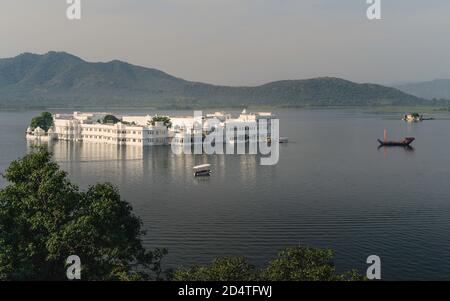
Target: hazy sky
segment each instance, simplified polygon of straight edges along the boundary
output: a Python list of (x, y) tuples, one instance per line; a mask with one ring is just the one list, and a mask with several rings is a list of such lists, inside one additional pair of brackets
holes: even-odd
[(157, 68), (186, 79), (220, 84), (251, 85), (282, 79), (297, 79), (321, 76), (337, 76), (360, 82), (392, 83), (440, 78), (450, 78), (450, 0), (382, 0), (382, 21), (370, 21), (366, 19), (367, 0), (86, 0), (82, 0), (82, 21), (67, 21), (65, 13), (67, 0), (0, 0), (0, 57), (11, 57), (23, 52), (45, 53), (50, 50), (67, 51), (90, 61), (105, 61), (120, 59), (134, 64)]

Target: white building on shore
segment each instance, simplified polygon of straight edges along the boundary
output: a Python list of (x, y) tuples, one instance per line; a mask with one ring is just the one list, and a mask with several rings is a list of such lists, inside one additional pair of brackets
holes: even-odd
[[(162, 122), (156, 122), (152, 126), (151, 121), (153, 117), (149, 115), (135, 116), (120, 116), (116, 117), (108, 113), (85, 113), (75, 112), (71, 114), (53, 114), (54, 126), (46, 132), (39, 128), (33, 129), (27, 128), (27, 139), (44, 141), (48, 140), (79, 141), (120, 145), (156, 145), (202, 143), (205, 136), (217, 131), (224, 134), (217, 136), (215, 143), (244, 143), (249, 141), (268, 140), (271, 136), (270, 128), (273, 117), (271, 112), (248, 113), (244, 110), (237, 118), (232, 118), (230, 114), (219, 112), (200, 117), (188, 116), (169, 117), (171, 125), (169, 127)], [(116, 118), (115, 122), (105, 121), (105, 117)], [(261, 124), (266, 126), (261, 129)], [(263, 119), (264, 123), (259, 123)]]
[(247, 113), (247, 110), (244, 109), (241, 113), (238, 118), (230, 118), (225, 121), (227, 143), (244, 143), (250, 141), (256, 142), (259, 141), (265, 141), (271, 138), (271, 124), (274, 117), (272, 113), (270, 112)]
[(170, 139), (172, 144), (202, 143), (205, 136), (215, 132), (221, 133), (216, 136), (215, 143), (243, 143), (251, 141), (255, 142), (260, 141), (265, 141), (271, 137), (271, 121), (274, 117), (271, 112), (267, 112), (249, 113), (244, 109), (237, 118), (232, 118), (231, 114), (221, 112), (217, 112), (196, 118), (191, 116), (183, 117), (171, 117), (172, 126), (169, 130)]
[(125, 116), (115, 123), (107, 123), (101, 122), (105, 117), (112, 114), (102, 113), (83, 113), (75, 112), (72, 114), (56, 114), (53, 116), (54, 120), (54, 126), (46, 133), (38, 128), (33, 130), (29, 128), (27, 134), (27, 139), (41, 139), (45, 136), (45, 140), (80, 141), (120, 145), (163, 145), (168, 144), (168, 128), (161, 122), (156, 122), (154, 126), (150, 124), (151, 116)]
[(54, 133), (52, 128), (50, 128), (47, 132), (43, 129), (39, 127), (33, 129), (30, 127), (28, 127), (26, 133), (26, 138), (29, 140), (43, 141), (44, 142), (52, 140), (55, 138)]

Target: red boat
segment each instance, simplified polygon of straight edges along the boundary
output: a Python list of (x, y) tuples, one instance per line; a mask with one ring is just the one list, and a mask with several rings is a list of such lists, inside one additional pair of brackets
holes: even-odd
[(380, 144), (380, 146), (398, 146), (409, 147), (410, 145), (415, 139), (414, 137), (406, 137), (399, 141), (391, 141), (387, 140), (387, 132), (385, 129), (384, 134), (384, 140), (377, 139)]

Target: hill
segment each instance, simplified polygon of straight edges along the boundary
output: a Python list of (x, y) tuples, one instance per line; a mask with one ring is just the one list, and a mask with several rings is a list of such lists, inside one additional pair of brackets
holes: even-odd
[(450, 79), (436, 79), (434, 80), (425, 82), (413, 83), (405, 84), (397, 86), (398, 89), (410, 94), (414, 95), (418, 97), (429, 99), (445, 99), (450, 100)]
[(278, 81), (255, 87), (239, 87), (221, 86), (189, 81), (178, 78), (156, 69), (140, 67), (116, 60), (104, 63), (95, 63), (87, 62), (78, 57), (62, 52), (50, 52), (43, 55), (25, 53), (13, 58), (0, 59), (0, 107), (31, 107), (54, 106), (62, 107), (87, 106), (150, 106), (172, 108), (203, 106), (232, 106), (255, 105), (290, 106), (405, 105), (414, 105), (424, 102), (419, 98), (402, 92), (394, 88), (371, 84), (360, 84), (342, 79), (327, 77), (303, 80), (292, 80)]

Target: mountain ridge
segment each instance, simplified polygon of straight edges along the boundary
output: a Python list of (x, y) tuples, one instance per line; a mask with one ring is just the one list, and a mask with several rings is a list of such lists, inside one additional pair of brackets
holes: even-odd
[(429, 99), (429, 100), (436, 99), (445, 99), (450, 100), (450, 79), (440, 78), (442, 79), (436, 79), (429, 81), (410, 83), (403, 84), (394, 86), (396, 88), (406, 93), (422, 98)]
[(89, 62), (66, 52), (51, 51), (45, 54), (24, 53), (12, 58), (0, 59), (0, 107), (59, 106), (107, 106), (111, 105), (168, 107), (219, 106), (263, 105), (278, 106), (321, 106), (340, 105), (344, 106), (371, 105), (413, 105), (424, 102), (421, 98), (404, 93), (394, 88), (368, 83), (361, 84), (334, 77), (322, 77), (298, 80), (280, 80), (257, 86), (225, 86), (185, 80), (157, 69), (144, 67), (117, 60), (106, 62)]

